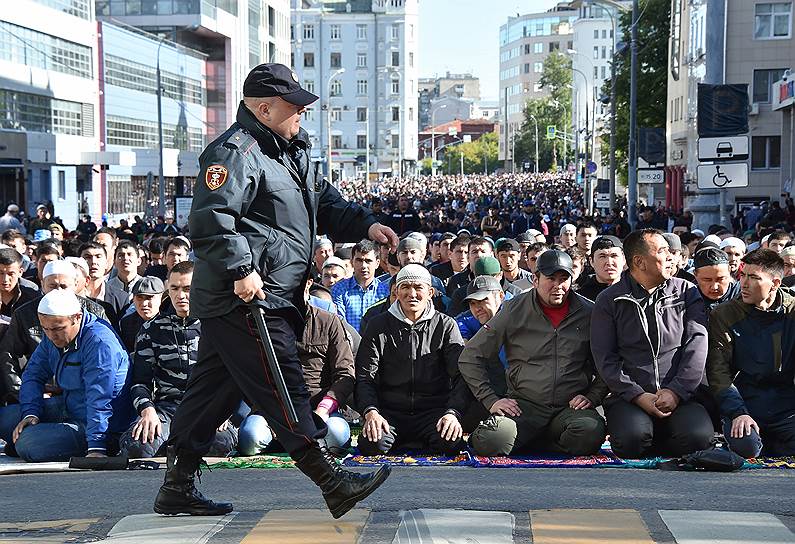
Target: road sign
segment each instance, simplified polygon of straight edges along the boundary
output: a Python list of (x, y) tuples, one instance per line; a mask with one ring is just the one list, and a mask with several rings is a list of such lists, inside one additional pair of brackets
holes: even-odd
[(466, 143), (471, 143), (472, 139), (472, 136), (469, 134), (465, 134), (467, 135), (463, 135), (463, 142)]
[(741, 163), (726, 163), (704, 164), (699, 165), (697, 171), (699, 189), (731, 188), (744, 187), (748, 187), (748, 165), (746, 161)]
[(596, 207), (601, 209), (605, 209), (609, 208), (610, 204), (610, 199), (609, 194), (603, 193), (597, 193), (596, 198)]
[(637, 178), (637, 184), (649, 184), (664, 183), (665, 179), (665, 174), (664, 169), (638, 169)]
[(597, 165), (596, 163), (592, 161), (588, 161), (586, 164), (586, 169), (589, 174), (591, 174), (595, 173), (597, 169)]
[(556, 129), (555, 125), (548, 125), (546, 128), (546, 139), (550, 140), (554, 140), (556, 137)]
[(457, 136), (458, 130), (457, 132), (457, 128), (453, 126), (448, 128), (448, 135), (453, 137)]
[(746, 134), (739, 136), (718, 137), (710, 138), (698, 138), (698, 157), (699, 161), (719, 161), (730, 160), (734, 161), (747, 160), (749, 155), (749, 138)]

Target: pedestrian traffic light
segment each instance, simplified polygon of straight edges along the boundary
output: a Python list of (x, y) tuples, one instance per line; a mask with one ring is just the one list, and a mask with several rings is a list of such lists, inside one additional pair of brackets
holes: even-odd
[(549, 140), (554, 140), (556, 136), (556, 129), (555, 125), (548, 125), (546, 128), (546, 138)]

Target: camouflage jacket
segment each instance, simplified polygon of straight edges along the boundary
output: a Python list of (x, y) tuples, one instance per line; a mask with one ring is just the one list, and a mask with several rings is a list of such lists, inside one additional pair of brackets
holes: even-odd
[(145, 408), (153, 406), (162, 409), (164, 404), (173, 407), (180, 403), (185, 390), (192, 365), (196, 362), (201, 329), (199, 320), (191, 317), (181, 318), (174, 313), (173, 308), (162, 314), (143, 324), (138, 334), (132, 359), (132, 381), (131, 394), (134, 406), (139, 415)]

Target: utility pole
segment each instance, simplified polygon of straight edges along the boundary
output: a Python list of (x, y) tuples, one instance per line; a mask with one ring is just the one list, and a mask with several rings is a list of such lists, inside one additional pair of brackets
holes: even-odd
[(156, 77), (157, 93), (158, 136), (159, 158), (158, 197), (158, 216), (165, 216), (165, 190), (164, 167), (163, 144), (162, 100), (161, 68), (160, 67), (160, 55), (161, 47), (164, 41), (165, 37), (161, 37), (159, 41), (157, 52)]

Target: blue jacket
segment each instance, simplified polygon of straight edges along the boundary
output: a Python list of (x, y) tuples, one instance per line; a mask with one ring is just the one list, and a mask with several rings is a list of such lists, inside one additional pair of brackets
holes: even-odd
[(107, 322), (100, 320), (88, 312), (84, 312), (79, 333), (74, 341), (64, 350), (58, 349), (46, 336), (35, 350), (24, 371), (20, 393), (21, 412), (23, 417), (31, 415), (41, 417), (43, 410), (43, 399), (44, 385), (54, 376), (58, 385), (62, 388), (68, 419), (84, 426), (88, 449), (106, 449), (108, 433), (123, 432), (128, 428), (134, 418), (128, 380), (129, 363), (127, 354), (116, 334)]
[[(461, 334), (464, 340), (470, 340), (483, 326), (479, 321), (468, 309), (458, 315), (455, 319)], [(508, 367), (508, 363), (504, 348), (502, 347), (499, 353), (499, 361), (506, 370)], [(503, 303), (513, 298), (513, 295), (507, 292)]]

